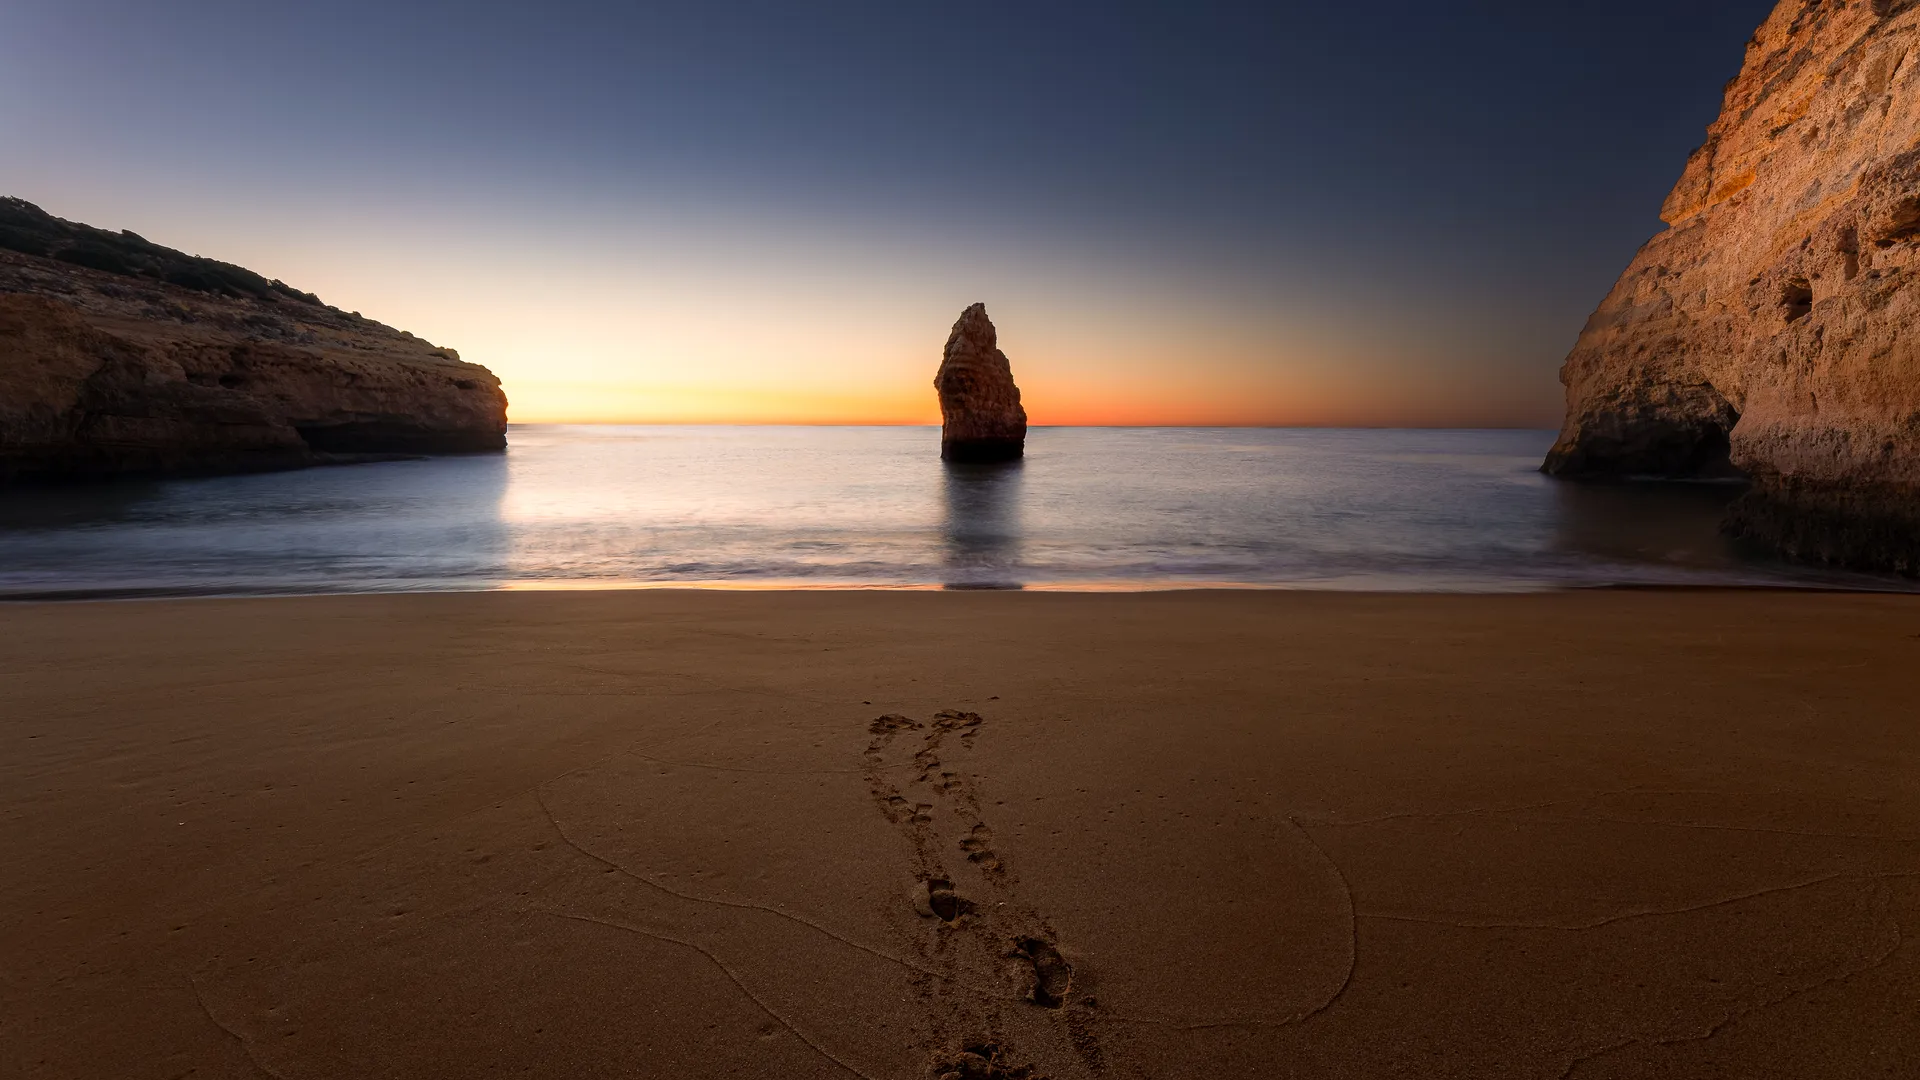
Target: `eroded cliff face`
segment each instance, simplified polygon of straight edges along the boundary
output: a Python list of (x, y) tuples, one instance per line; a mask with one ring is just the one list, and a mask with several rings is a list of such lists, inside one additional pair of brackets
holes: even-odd
[(1920, 4), (1913, 0), (1782, 0), (1750, 41), (1742, 71), (1726, 90), (1723, 109), (1662, 209), (1668, 228), (1645, 245), (1586, 326), (1561, 375), (1569, 397), (1566, 423), (1544, 469), (1568, 477), (1699, 477), (1740, 470), (1754, 481), (1728, 522), (1732, 530), (1808, 559), (1920, 573), (1920, 288), (1913, 280), (1920, 271)]
[(976, 303), (965, 309), (951, 331), (935, 381), (943, 413), (942, 458), (955, 461), (995, 461), (1021, 458), (1028, 421), (1006, 355), (997, 348), (997, 333), (982, 304)]
[(371, 455), (496, 451), (505, 446), (505, 399), (497, 379), (483, 367), (458, 360), (457, 354), (239, 269), (182, 255), (135, 238), (111, 246), (118, 236), (57, 220), (18, 200), (0, 200), (8, 213), (0, 246), (0, 481), (286, 468)]

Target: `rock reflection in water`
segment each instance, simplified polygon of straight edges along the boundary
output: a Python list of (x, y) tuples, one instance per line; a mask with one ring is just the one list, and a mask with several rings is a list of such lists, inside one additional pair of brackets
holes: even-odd
[(138, 520), (143, 507), (162, 498), (167, 490), (161, 482), (123, 480), (67, 486), (24, 486), (0, 489), (0, 530), (41, 529), (108, 524)]
[(1744, 489), (1744, 484), (1710, 483), (1554, 483), (1556, 546), (1565, 551), (1605, 560), (1701, 569), (1735, 568), (1743, 561), (1733, 542), (1720, 527), (1726, 508)]
[(1020, 504), (1023, 466), (1022, 461), (993, 463), (945, 462), (944, 467), (946, 589), (1022, 589), (1017, 573), (1021, 554)]
[(508, 456), (485, 455), (148, 482), (119, 482), (69, 487), (25, 487), (0, 490), (0, 595), (11, 599), (164, 595), (300, 593), (349, 589), (491, 588), (511, 577), (512, 539), (500, 511), (511, 467)]

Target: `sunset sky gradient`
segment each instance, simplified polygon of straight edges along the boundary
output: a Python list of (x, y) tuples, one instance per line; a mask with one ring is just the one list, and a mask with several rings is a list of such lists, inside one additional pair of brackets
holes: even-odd
[(1037, 424), (1555, 425), (1560, 413), (1559, 362), (1606, 287), (1657, 224), (1659, 201), (1712, 116), (1766, 0), (1533, 3), (982, 3), (961, 8), (912, 4), (260, 3), (12, 0), (0, 47), (0, 188), (58, 214), (240, 264), (460, 351), (503, 377), (516, 421), (937, 423), (931, 380), (948, 327), (966, 303), (986, 302)]

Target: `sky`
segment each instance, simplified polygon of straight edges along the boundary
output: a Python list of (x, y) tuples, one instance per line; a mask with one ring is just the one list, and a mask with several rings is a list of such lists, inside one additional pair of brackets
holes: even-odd
[(0, 0), (0, 189), (63, 216), (245, 266), (446, 346), (502, 377), (514, 422), (938, 423), (931, 380), (951, 323), (970, 302), (986, 302), (1035, 424), (1249, 424), (1363, 426), (1558, 426), (1563, 398), (1556, 371), (1588, 314), (1658, 222), (1659, 205), (1710, 121), (1770, 0), (1219, 2), (998, 3), (586, 2)]

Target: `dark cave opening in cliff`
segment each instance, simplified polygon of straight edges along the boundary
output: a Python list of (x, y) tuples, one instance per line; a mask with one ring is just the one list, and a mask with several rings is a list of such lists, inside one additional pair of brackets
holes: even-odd
[(1680, 475), (1701, 479), (1745, 479), (1745, 473), (1734, 465), (1731, 459), (1731, 430), (1739, 422), (1740, 414), (1729, 406), (1725, 406), (1720, 416), (1706, 422), (1696, 430), (1694, 441)]
[(1802, 277), (1796, 277), (1786, 282), (1782, 288), (1780, 301), (1787, 322), (1792, 323), (1810, 313), (1813, 302), (1813, 295), (1809, 279)]

